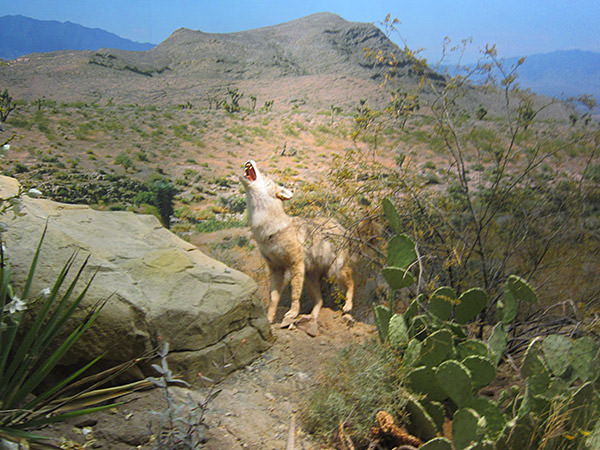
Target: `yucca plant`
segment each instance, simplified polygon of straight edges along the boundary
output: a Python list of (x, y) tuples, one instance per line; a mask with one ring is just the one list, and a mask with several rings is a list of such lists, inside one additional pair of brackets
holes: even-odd
[[(67, 275), (75, 268), (76, 252), (69, 258), (60, 272), (53, 286), (32, 297), (30, 291), (46, 229), (44, 229), (30, 266), (26, 280), (20, 295), (15, 294), (10, 282), (11, 278), (10, 267), (0, 248), (0, 440), (6, 440), (23, 444), (24, 448), (41, 449), (57, 449), (46, 437), (40, 435), (33, 430), (45, 424), (64, 420), (71, 417), (113, 407), (115, 403), (96, 407), (101, 402), (105, 402), (149, 384), (145, 381), (122, 386), (99, 390), (98, 386), (127, 368), (128, 363), (80, 381), (80, 376), (100, 359), (101, 355), (55, 385), (48, 386), (44, 381), (66, 353), (95, 320), (106, 302), (102, 300), (91, 306), (87, 314), (69, 334), (65, 333), (65, 325), (80, 305), (94, 277), (89, 280), (79, 294), (75, 296), (75, 288), (80, 279), (88, 259), (83, 262), (70, 283), (66, 283)], [(32, 320), (24, 320), (24, 313), (30, 303), (38, 301)]]

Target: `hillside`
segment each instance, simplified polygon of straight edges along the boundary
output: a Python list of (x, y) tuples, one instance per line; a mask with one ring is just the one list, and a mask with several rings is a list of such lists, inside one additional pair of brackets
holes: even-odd
[(32, 53), (48, 52), (60, 50), (95, 50), (101, 48), (116, 48), (124, 50), (140, 51), (152, 48), (153, 44), (135, 42), (100, 29), (93, 29), (69, 22), (63, 22), (35, 19), (18, 15), (0, 17), (0, 58), (7, 59), (15, 59), (21, 56)]
[[(259, 104), (272, 98), (276, 105), (298, 99), (318, 107), (328, 107), (332, 103), (348, 103), (349, 97), (355, 103), (357, 98), (386, 98), (378, 87), (382, 80), (385, 66), (367, 59), (363, 49), (368, 48), (388, 54), (398, 48), (376, 26), (366, 23), (352, 23), (330, 13), (320, 13), (276, 26), (230, 34), (213, 34), (179, 28), (166, 40), (150, 50), (138, 52), (109, 49), (94, 51), (65, 51), (28, 55), (0, 68), (0, 85), (7, 87), (15, 97), (30, 101), (42, 97), (64, 102), (101, 102), (112, 98), (115, 102), (169, 104), (189, 102), (207, 105), (208, 97), (224, 91), (227, 86), (235, 86), (258, 97)], [(401, 63), (397, 78), (404, 84), (415, 83), (407, 63)], [(432, 71), (427, 71), (428, 77), (440, 77)]]

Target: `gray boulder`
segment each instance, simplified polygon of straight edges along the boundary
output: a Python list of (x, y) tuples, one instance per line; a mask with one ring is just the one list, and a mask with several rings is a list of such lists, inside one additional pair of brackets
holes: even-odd
[[(251, 278), (207, 256), (163, 227), (155, 217), (120, 211), (114, 212), (96, 211), (87, 206), (63, 204), (48, 200), (31, 198), (25, 195), (22, 202), (22, 215), (15, 216), (10, 210), (0, 218), (8, 227), (2, 237), (13, 274), (13, 284), (19, 287), (23, 282), (46, 222), (47, 231), (42, 248), (32, 292), (51, 287), (66, 260), (76, 251), (79, 263), (90, 255), (79, 288), (95, 273), (95, 278), (85, 298), (88, 305), (110, 297), (95, 324), (85, 334), (64, 361), (67, 365), (85, 362), (106, 351), (104, 360), (113, 363), (131, 360), (154, 348), (162, 341), (170, 344), (169, 362), (171, 370), (191, 383), (198, 379), (198, 373), (217, 379), (236, 369), (246, 365), (269, 347), (272, 337), (262, 304), (257, 295), (257, 286)], [(12, 178), (0, 177), (0, 197), (5, 198), (18, 189), (18, 183)], [(81, 310), (79, 318), (86, 312)]]

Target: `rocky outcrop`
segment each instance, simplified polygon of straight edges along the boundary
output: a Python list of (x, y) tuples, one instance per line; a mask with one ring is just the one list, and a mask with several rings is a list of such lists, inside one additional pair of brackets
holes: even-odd
[[(106, 352), (105, 360), (112, 362), (128, 361), (157, 346), (160, 341), (170, 344), (169, 362), (172, 370), (188, 381), (193, 382), (199, 373), (218, 379), (231, 371), (244, 366), (269, 346), (271, 335), (262, 304), (256, 295), (257, 287), (251, 278), (209, 257), (161, 226), (156, 217), (120, 211), (113, 212), (97, 211), (87, 206), (66, 204), (23, 196), (22, 215), (15, 216), (12, 212), (5, 213), (1, 220), (7, 225), (3, 240), (13, 273), (13, 283), (18, 286), (24, 279), (45, 224), (47, 228), (32, 292), (51, 286), (66, 260), (76, 251), (78, 262), (90, 257), (83, 275), (84, 281), (96, 274), (85, 300), (87, 304), (111, 297), (96, 322), (67, 357), (66, 364), (79, 363)], [(5, 198), (19, 187), (14, 178), (0, 177), (0, 196)]]

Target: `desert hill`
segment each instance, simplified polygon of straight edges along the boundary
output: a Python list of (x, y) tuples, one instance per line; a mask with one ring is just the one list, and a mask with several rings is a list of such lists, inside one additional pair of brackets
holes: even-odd
[[(383, 79), (385, 65), (366, 58), (364, 48), (387, 55), (398, 48), (383, 32), (372, 24), (348, 22), (332, 13), (320, 13), (279, 25), (236, 33), (214, 34), (180, 28), (166, 40), (150, 50), (137, 52), (111, 49), (92, 51), (62, 51), (32, 54), (17, 59), (0, 68), (0, 85), (7, 87), (16, 98), (30, 101), (42, 97), (63, 102), (101, 102), (112, 98), (117, 103), (142, 103), (175, 104), (189, 101), (198, 105), (230, 85), (257, 95), (259, 104), (272, 98), (276, 104), (296, 99), (309, 103), (328, 107), (332, 103), (356, 103), (358, 97), (372, 98), (384, 94), (377, 88)], [(401, 62), (395, 83), (415, 83), (408, 64)], [(427, 71), (427, 76), (440, 77), (434, 71)]]

